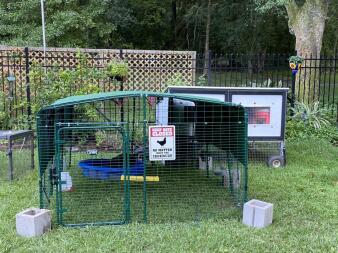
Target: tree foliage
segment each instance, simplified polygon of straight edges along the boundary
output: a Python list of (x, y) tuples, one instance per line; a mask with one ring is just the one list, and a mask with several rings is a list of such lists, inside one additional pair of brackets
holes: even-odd
[[(124, 2), (119, 0), (110, 1), (104, 0), (66, 0), (47, 0), (45, 4), (46, 30), (47, 46), (64, 47), (84, 47), (88, 46), (95, 47), (105, 47), (118, 40), (119, 33), (116, 31), (121, 27), (130, 24), (132, 20), (130, 12)], [(0, 0), (0, 8), (1, 18), (0, 25), (1, 44), (38, 46), (41, 45), (41, 22), (40, 1), (34, 0)]]
[[(154, 0), (45, 0), (45, 12), (47, 45), (51, 47), (73, 47), (159, 49), (194, 50), (202, 52), (205, 44), (205, 40), (208, 4), (208, 0), (164, 0), (160, 1)], [(295, 39), (289, 34), (288, 17), (285, 6), (289, 1), (296, 1), (299, 6), (309, 1), (323, 1), (319, 0), (212, 0), (210, 7), (210, 49), (217, 52), (289, 52), (294, 50)], [(0, 44), (16, 46), (41, 46), (41, 17), (39, 0), (0, 0)], [(333, 54), (337, 47), (337, 1), (332, 1), (327, 21), (323, 46), (325, 52)]]
[[(273, 9), (280, 11), (284, 9), (286, 10), (288, 18), (288, 23), (290, 32), (295, 35), (296, 39), (295, 49), (297, 50), (299, 54), (306, 55), (313, 55), (317, 56), (321, 53), (321, 49), (323, 44), (323, 38), (324, 30), (328, 34), (332, 35), (336, 32), (332, 29), (332, 23), (336, 24), (337, 14), (336, 10), (337, 6), (337, 1), (325, 0), (255, 0), (257, 11), (264, 13)], [(325, 26), (328, 18), (333, 19), (329, 24), (329, 27), (325, 30)], [(330, 43), (330, 39), (324, 39), (325, 44)], [(329, 12), (328, 13), (329, 9), (334, 10)]]

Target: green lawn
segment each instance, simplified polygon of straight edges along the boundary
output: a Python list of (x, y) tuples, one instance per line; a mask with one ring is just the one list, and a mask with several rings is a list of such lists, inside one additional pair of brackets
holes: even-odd
[[(158, 174), (153, 169), (148, 167), (147, 171), (150, 175), (159, 175), (160, 182), (148, 182), (146, 191), (147, 205), (147, 221), (152, 224), (175, 222), (179, 221), (184, 222), (190, 221), (195, 222), (206, 219), (224, 219), (224, 217), (235, 217), (240, 215), (240, 209), (235, 206), (233, 199), (230, 195), (228, 189), (221, 186), (221, 177), (211, 175), (207, 179), (205, 171), (183, 167), (173, 173), (168, 173), (165, 167), (159, 170)], [(123, 183), (119, 180), (99, 180), (89, 179), (83, 176), (77, 167), (73, 169), (66, 169), (71, 173), (73, 181), (74, 191), (70, 192), (62, 192), (62, 199), (63, 207), (68, 210), (62, 214), (64, 224), (75, 224), (112, 221), (117, 222), (124, 220), (124, 196)], [(144, 210), (143, 201), (144, 197), (143, 184), (139, 182), (130, 182), (130, 195), (131, 221), (144, 222)], [(233, 193), (240, 193), (238, 190)]]
[(24, 178), (12, 183), (0, 182), (0, 252), (151, 252), (338, 252), (338, 148), (317, 140), (306, 140), (308, 141), (288, 143), (287, 150), (288, 168), (273, 170), (260, 165), (250, 166), (249, 173), (249, 196), (274, 203), (274, 222), (269, 228), (259, 230), (250, 228), (242, 225), (237, 214), (222, 220), (210, 220), (198, 222), (189, 222), (154, 224), (133, 224), (122, 226), (89, 227), (80, 229), (56, 227), (49, 233), (39, 238), (31, 239), (25, 239), (15, 236), (15, 214), (25, 208), (38, 205), (38, 180), (36, 171)]

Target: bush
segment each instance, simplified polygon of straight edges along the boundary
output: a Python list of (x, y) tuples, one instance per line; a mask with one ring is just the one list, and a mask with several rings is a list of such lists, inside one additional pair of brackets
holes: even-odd
[(332, 113), (332, 107), (326, 107), (320, 108), (318, 101), (311, 104), (307, 104), (298, 102), (294, 105), (296, 106), (291, 111), (293, 116), (289, 116), (286, 126), (286, 139), (299, 139), (316, 138), (328, 141), (332, 143), (333, 145), (338, 146), (338, 129)]
[[(0, 104), (5, 109), (0, 111), (0, 129), (23, 129), (28, 127), (29, 122), (33, 123), (31, 127), (35, 127), (34, 118), (37, 112), (43, 107), (50, 104), (56, 100), (71, 95), (80, 95), (101, 92), (106, 83), (110, 82), (106, 69), (95, 68), (87, 64), (89, 61), (85, 55), (79, 52), (77, 54), (78, 62), (74, 68), (70, 69), (65, 69), (60, 66), (56, 65), (46, 71), (41, 64), (33, 62), (29, 75), (30, 79), (31, 97), (31, 105), (32, 114), (30, 118), (26, 115), (26, 109), (28, 106), (26, 100), (22, 100), (21, 103), (13, 103), (5, 92), (0, 91)], [(96, 115), (95, 110), (89, 106), (85, 108), (85, 114), (89, 119)], [(25, 94), (25, 87), (22, 86), (21, 90), (17, 90), (18, 93)], [(10, 116), (15, 114), (15, 111), (23, 111), (25, 112), (21, 115)], [(12, 103), (12, 107), (8, 106)]]
[(108, 78), (105, 71), (100, 69), (87, 66), (87, 57), (79, 52), (76, 57), (80, 60), (74, 69), (64, 69), (57, 66), (52, 69), (45, 72), (41, 66), (37, 65), (33, 67), (30, 73), (31, 87), (32, 91), (35, 91), (36, 96), (32, 96), (32, 104), (31, 104), (33, 115), (43, 107), (53, 102), (58, 99), (71, 95), (80, 95), (100, 92), (101, 90), (100, 83), (97, 81)]
[(4, 104), (6, 108), (1, 108), (0, 115), (0, 129), (4, 129), (8, 128), (10, 117), (9, 113), (8, 106), (5, 105), (8, 103), (5, 93), (4, 95), (4, 92), (0, 91), (0, 106), (3, 107)]
[(169, 86), (188, 86), (189, 84), (188, 82), (184, 80), (183, 75), (180, 73), (175, 73), (166, 81), (166, 85)]
[(298, 139), (317, 138), (331, 142), (333, 145), (338, 146), (338, 131), (337, 127), (332, 124), (323, 126), (319, 128), (316, 128), (310, 125), (308, 125), (301, 121), (291, 119), (287, 121), (286, 128), (286, 137), (288, 140), (293, 139)]
[(334, 108), (333, 108), (329, 106), (323, 107), (321, 107), (318, 101), (315, 101), (314, 103), (308, 104), (301, 102), (297, 102), (295, 103), (295, 107), (290, 109), (292, 113), (292, 119), (293, 119), (304, 122), (305, 124), (310, 125), (316, 129), (318, 129), (324, 126), (334, 123), (333, 121), (332, 112)]
[(125, 77), (128, 75), (129, 69), (128, 63), (124, 61), (120, 60), (113, 60), (106, 66), (108, 76), (112, 77)]

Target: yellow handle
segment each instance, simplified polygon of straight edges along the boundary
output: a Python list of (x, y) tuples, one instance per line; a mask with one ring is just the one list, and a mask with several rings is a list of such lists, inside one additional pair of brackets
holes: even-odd
[[(140, 182), (144, 182), (144, 177), (142, 176), (129, 176), (129, 180), (131, 181)], [(158, 182), (159, 181), (159, 177), (157, 176), (146, 176), (146, 181), (154, 182)], [(121, 177), (121, 181), (124, 181), (125, 180), (125, 176), (123, 174)]]

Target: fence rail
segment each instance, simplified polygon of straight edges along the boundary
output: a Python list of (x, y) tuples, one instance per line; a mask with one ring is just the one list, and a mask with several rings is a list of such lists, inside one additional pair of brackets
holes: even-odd
[[(37, 100), (48, 99), (39, 97), (41, 90), (54, 86), (51, 82), (56, 80), (60, 85), (59, 96), (66, 96), (81, 93), (85, 82), (82, 78), (79, 68), (84, 55), (86, 60), (84, 71), (92, 70), (90, 77), (86, 82), (90, 82), (98, 88), (93, 91), (132, 90), (141, 90), (164, 91), (168, 85), (216, 86), (231, 87), (289, 87), (291, 104), (295, 100), (307, 102), (320, 101), (321, 106), (333, 105), (338, 109), (338, 88), (337, 57), (319, 57), (305, 56), (303, 67), (299, 71), (294, 79), (291, 73), (288, 62), (290, 55), (284, 54), (218, 54), (198, 55), (194, 52), (176, 51), (103, 50), (97, 49), (70, 49), (50, 48), (45, 55), (41, 48), (22, 48), (0, 47), (0, 129), (13, 128), (31, 127), (33, 115), (41, 104), (37, 104)], [(125, 59), (129, 65), (129, 72), (128, 77), (121, 86), (106, 75), (102, 75), (106, 66), (113, 59)], [(67, 76), (60, 80), (55, 78), (55, 74), (66, 69), (70, 75), (75, 71), (80, 74), (76, 81), (66, 82)]]

